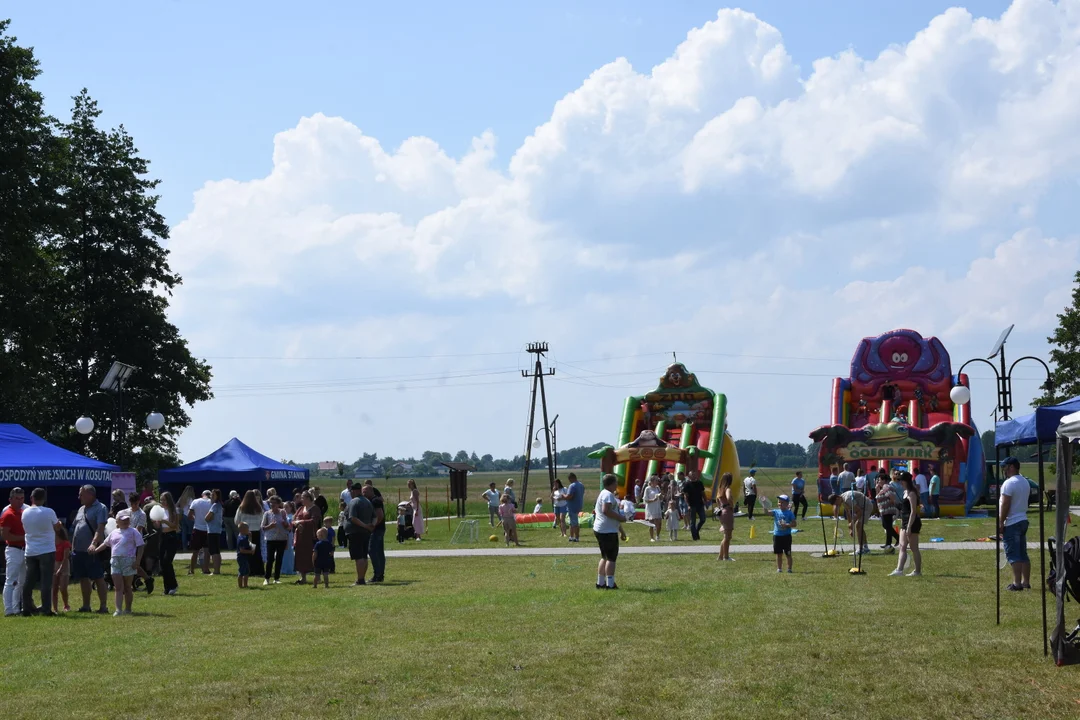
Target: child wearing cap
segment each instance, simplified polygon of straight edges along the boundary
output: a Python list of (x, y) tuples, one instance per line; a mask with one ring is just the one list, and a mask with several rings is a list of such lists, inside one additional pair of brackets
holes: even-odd
[(787, 561), (787, 572), (792, 574), (792, 557), (791, 553), (792, 541), (792, 529), (797, 526), (797, 520), (794, 512), (790, 510), (790, 498), (786, 495), (779, 495), (778, 500), (779, 507), (770, 511), (774, 518), (773, 537), (773, 551), (776, 557), (777, 573), (783, 572), (783, 561), (785, 554)]
[(145, 542), (141, 533), (131, 526), (131, 510), (125, 509), (118, 512), (116, 516), (116, 528), (97, 545), (91, 545), (88, 550), (92, 554), (96, 554), (106, 548), (111, 550), (110, 568), (114, 587), (115, 617), (132, 613), (133, 583), (136, 573), (136, 568), (140, 564)]

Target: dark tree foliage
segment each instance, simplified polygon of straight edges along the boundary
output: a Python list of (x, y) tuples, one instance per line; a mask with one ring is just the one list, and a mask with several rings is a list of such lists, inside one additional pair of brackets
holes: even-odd
[[(157, 209), (156, 180), (148, 178), (148, 165), (123, 127), (106, 131), (98, 126), (100, 111), (85, 89), (75, 99), (70, 121), (60, 123), (41, 114), (42, 97), (29, 86), (38, 71), (31, 50), (18, 47), (0, 22), (0, 169), (0, 404), (4, 421), (20, 423), (57, 444), (113, 462), (123, 458), (125, 469), (146, 473), (177, 462), (176, 436), (190, 421), (186, 408), (210, 397), (210, 366), (193, 357), (176, 327), (166, 318), (170, 296), (182, 279), (170, 270), (164, 243), (169, 229)], [(117, 397), (98, 392), (98, 387), (114, 359), (136, 366), (121, 408)], [(96, 427), (88, 438), (74, 433), (73, 420), (84, 414), (93, 417)], [(155, 409), (167, 418), (163, 431), (150, 432), (144, 417)], [(123, 426), (123, 448), (116, 441)]]
[(1073, 290), (1071, 304), (1058, 316), (1059, 324), (1053, 335), (1048, 338), (1048, 342), (1053, 346), (1050, 352), (1053, 388), (1043, 388), (1043, 394), (1034, 400), (1034, 405), (1039, 406), (1055, 404), (1080, 395), (1080, 270), (1075, 277), (1076, 285)]

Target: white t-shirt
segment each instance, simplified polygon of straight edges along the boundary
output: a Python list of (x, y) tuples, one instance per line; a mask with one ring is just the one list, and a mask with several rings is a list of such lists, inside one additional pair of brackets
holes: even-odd
[(661, 492), (659, 488), (648, 486), (643, 490), (645, 506), (645, 517), (649, 520), (660, 519), (662, 516), (662, 505)]
[(351, 492), (347, 487), (339, 495), (340, 501), (345, 502), (347, 506), (351, 501), (352, 497)]
[[(1027, 479), (1020, 475), (1013, 475), (1002, 484), (1000, 491), (1000, 496), (1008, 495), (1011, 499), (1010, 511), (1005, 519), (1004, 526), (1010, 526), (1027, 519), (1027, 509), (1030, 496), (1030, 485)], [(24, 514), (24, 527), (25, 525), (25, 512)]]
[(633, 520), (636, 513), (636, 507), (633, 501), (624, 498), (619, 505), (619, 512), (625, 517), (627, 522), (629, 522)]
[(210, 510), (213, 504), (210, 499), (200, 497), (192, 501), (189, 511), (194, 513), (194, 529), (208, 532), (209, 528), (205, 516)]
[(855, 489), (865, 493), (866, 489), (866, 483), (867, 479), (864, 474), (859, 474), (855, 479)]
[(564, 511), (566, 510), (567, 502), (564, 496), (564, 488), (554, 488), (552, 495), (553, 501), (556, 509)]
[(489, 508), (497, 509), (500, 503), (500, 494), (497, 490), (489, 489), (482, 494), (487, 500)]
[(854, 473), (850, 471), (845, 470), (838, 474), (838, 481), (841, 492), (850, 491), (856, 480)]
[(744, 496), (755, 495), (757, 494), (757, 489), (755, 477), (746, 477), (743, 481), (744, 491)]
[(618, 512), (619, 508), (619, 501), (615, 494), (609, 490), (604, 489), (599, 494), (594, 507), (594, 519), (593, 528), (594, 532), (602, 534), (618, 532), (620, 523), (616, 520), (605, 515), (603, 511), (606, 505), (613, 511)]
[(914, 480), (918, 490), (919, 494), (927, 493), (929, 487), (928, 480), (924, 474), (920, 473), (915, 476)]
[(22, 520), (25, 536), (25, 556), (30, 557), (51, 553), (55, 553), (55, 526), (58, 520), (56, 514), (51, 508), (38, 506), (25, 506), (22, 515)]
[(538, 514), (542, 513), (543, 509), (543, 507), (542, 502), (537, 502), (535, 506), (534, 507), (534, 514)]

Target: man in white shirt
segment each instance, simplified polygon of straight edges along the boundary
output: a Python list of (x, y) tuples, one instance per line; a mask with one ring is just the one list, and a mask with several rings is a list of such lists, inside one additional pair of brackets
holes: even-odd
[(743, 480), (744, 492), (744, 501), (746, 504), (746, 508), (748, 519), (752, 520), (758, 492), (756, 481), (756, 468), (750, 468), (748, 477)]
[[(211, 490), (205, 490), (200, 498), (193, 500), (190, 506), (188, 516), (194, 523), (194, 527), (191, 537), (191, 546), (192, 554), (188, 574), (192, 576), (196, 564), (204, 549), (208, 549), (209, 525), (206, 517), (213, 505)], [(202, 559), (201, 565), (204, 574), (209, 574), (209, 551)]]
[[(54, 511), (45, 506), (46, 492), (44, 488), (35, 488), (31, 494), (31, 506), (24, 509), (21, 520), (24, 530), (25, 554), (25, 578), (22, 589), (22, 615), (28, 616), (38, 612), (44, 615), (52, 616), (56, 614), (51, 606), (52, 584), (55, 563), (56, 539), (56, 531), (61, 525)], [(40, 584), (42, 604), (36, 611), (33, 599), (33, 589)]]
[(1007, 478), (1002, 485), (999, 493), (998, 532), (1003, 541), (1006, 557), (1012, 568), (1014, 580), (1006, 589), (1010, 591), (1019, 591), (1030, 588), (1030, 563), (1027, 551), (1026, 533), (1028, 528), (1027, 509), (1030, 492), (1030, 485), (1027, 479), (1019, 474), (1019, 461), (1014, 457), (1009, 457), (1002, 461), (1001, 466)]
[(344, 503), (348, 506), (352, 499), (351, 488), (353, 484), (353, 479), (347, 479), (345, 489), (340, 493), (339, 497), (340, 501)]
[(927, 511), (925, 514), (929, 515), (929, 482), (922, 467), (920, 467), (917, 474), (914, 479), (918, 491), (920, 496), (920, 504), (923, 509)]

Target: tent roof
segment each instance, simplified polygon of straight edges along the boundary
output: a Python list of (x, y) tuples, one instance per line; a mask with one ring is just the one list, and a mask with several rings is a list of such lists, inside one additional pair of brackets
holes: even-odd
[[(53, 469), (83, 471), (119, 471), (119, 467), (90, 458), (54, 445), (50, 443), (18, 424), (0, 424), (0, 480), (5, 480), (3, 470), (27, 470), (31, 469), (44, 470)], [(24, 477), (25, 483), (51, 484), (62, 481), (63, 478), (48, 475), (36, 478)], [(75, 472), (67, 485), (90, 479), (89, 476), (82, 478)]]
[(1080, 412), (1075, 412), (1064, 417), (1061, 421), (1058, 431), (1058, 435), (1066, 438), (1070, 440), (1076, 440), (1080, 439)]
[(996, 424), (995, 443), (998, 447), (1009, 445), (1032, 445), (1040, 442), (1051, 443), (1055, 441), (1060, 421), (1067, 415), (1080, 411), (1080, 396), (1055, 405), (1037, 408), (1033, 413)]
[(282, 463), (259, 453), (234, 437), (220, 448), (205, 457), (177, 468), (160, 471), (159, 475), (164, 480), (186, 473), (217, 472), (247, 472), (263, 470), (280, 471), (308, 472), (302, 468)]

